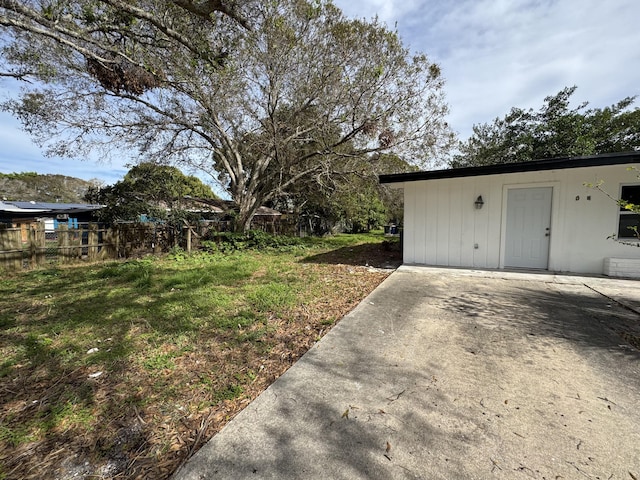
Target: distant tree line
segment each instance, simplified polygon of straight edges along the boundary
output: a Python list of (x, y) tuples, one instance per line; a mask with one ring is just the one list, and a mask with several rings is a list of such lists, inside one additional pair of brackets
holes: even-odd
[[(316, 234), (330, 233), (334, 231), (363, 232), (393, 222), (399, 222), (402, 218), (402, 192), (378, 184), (375, 174), (353, 173), (334, 180), (325, 186), (311, 181), (300, 186), (298, 190), (263, 205), (291, 214), (309, 227)], [(142, 218), (169, 222), (198, 221), (202, 215), (184, 208), (186, 200), (190, 198), (203, 199), (218, 199), (211, 188), (196, 177), (185, 175), (177, 167), (148, 163), (142, 163), (132, 167), (122, 180), (113, 185), (89, 187), (84, 199), (90, 203), (106, 205), (96, 213), (99, 220), (109, 223), (124, 221), (138, 221)], [(404, 171), (409, 167), (396, 156), (381, 156), (367, 164), (379, 162), (379, 168)], [(232, 207), (228, 213), (234, 216), (235, 212)]]
[(76, 203), (82, 203), (84, 195), (90, 187), (98, 185), (98, 180), (85, 181), (81, 179), (57, 174), (39, 174), (35, 172), (15, 172), (11, 173), (0, 173), (0, 200)]
[(178, 222), (182, 220), (198, 220), (197, 216), (191, 214), (182, 207), (185, 197), (212, 199), (218, 198), (209, 186), (205, 184), (197, 177), (183, 174), (177, 167), (150, 163), (142, 163), (132, 167), (122, 180), (112, 185), (90, 188), (85, 196), (85, 200), (91, 203), (105, 205), (102, 209), (95, 213), (98, 219), (107, 223), (122, 221), (138, 221), (142, 218), (146, 217), (153, 220), (162, 221), (168, 220)]
[(468, 140), (460, 143), (459, 150), (450, 163), (452, 167), (478, 166), (505, 163), (522, 162), (549, 158), (591, 155), (640, 150), (640, 108), (631, 108), (637, 97), (627, 97), (612, 105), (604, 108), (589, 108), (586, 101), (573, 108), (569, 103), (577, 88), (577, 86), (563, 88), (558, 94), (546, 97), (543, 105), (539, 110), (514, 108), (502, 118), (496, 118), (493, 122), (473, 126), (473, 133)]

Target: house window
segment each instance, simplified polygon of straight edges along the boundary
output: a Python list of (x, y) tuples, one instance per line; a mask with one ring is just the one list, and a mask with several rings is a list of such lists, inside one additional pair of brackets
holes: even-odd
[[(621, 206), (620, 209), (618, 234), (618, 238), (638, 238), (636, 233), (631, 227), (637, 227), (640, 233), (640, 214), (631, 211)], [(640, 185), (630, 185), (626, 186), (622, 186), (620, 199), (635, 205), (640, 205)]]

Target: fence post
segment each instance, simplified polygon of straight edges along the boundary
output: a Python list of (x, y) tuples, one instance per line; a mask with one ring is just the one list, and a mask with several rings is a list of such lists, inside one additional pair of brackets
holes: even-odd
[(6, 224), (0, 223), (0, 262), (4, 268), (9, 269), (9, 254), (3, 252), (10, 249), (10, 243), (9, 232)]
[(102, 259), (117, 258), (117, 250), (115, 238), (118, 234), (114, 231), (116, 227), (113, 225), (104, 231), (103, 242), (104, 244), (100, 256)]
[(44, 221), (40, 221), (37, 225), (35, 232), (36, 248), (36, 264), (39, 266), (44, 265), (46, 261), (46, 225)]
[(77, 227), (77, 223), (76, 226), (71, 228), (69, 232), (71, 248), (71, 256), (70, 260), (74, 259), (77, 260), (81, 260), (82, 256), (82, 234), (83, 230)]
[(158, 225), (157, 223), (154, 223), (153, 228), (153, 241), (152, 243), (153, 253), (157, 255), (158, 253), (159, 255), (162, 251), (162, 245), (163, 241), (162, 236), (162, 231), (159, 232)]
[(95, 223), (89, 223), (88, 230), (87, 241), (88, 251), (87, 249), (88, 259), (91, 262), (96, 261), (98, 254), (98, 225)]
[(105, 226), (102, 236), (102, 245), (99, 251), (99, 259), (104, 260), (110, 258), (111, 242), (111, 227), (107, 228)]
[(57, 230), (58, 232), (58, 255), (60, 263), (67, 263), (70, 261), (69, 232), (68, 225), (60, 223)]
[(182, 228), (186, 230), (186, 251), (190, 253), (191, 252), (192, 234), (191, 228), (190, 225), (187, 225)]
[(30, 268), (36, 268), (37, 264), (38, 257), (37, 256), (38, 251), (37, 234), (37, 228), (39, 227), (34, 224), (30, 224), (28, 234), (28, 246), (30, 253), (30, 260), (29, 264)]
[(11, 230), (12, 243), (11, 247), (13, 251), (14, 249), (13, 260), (14, 266), (12, 267), (16, 270), (22, 270), (23, 266), (23, 260), (22, 229), (17, 229), (12, 231)]
[(46, 262), (47, 245), (46, 232), (46, 222), (43, 220), (39, 222), (39, 227), (37, 233), (37, 241), (39, 247), (38, 256), (38, 265), (44, 265)]
[(123, 236), (125, 236), (125, 230), (122, 225), (117, 224), (112, 227), (113, 238), (112, 236), (113, 246), (113, 258), (120, 258), (121, 244), (124, 244), (124, 248), (126, 251), (126, 236), (123, 241), (121, 241)]
[(120, 240), (123, 233), (123, 229), (121, 225), (115, 224), (110, 227), (108, 231), (109, 235), (109, 249), (110, 247), (109, 258), (116, 259), (120, 257)]

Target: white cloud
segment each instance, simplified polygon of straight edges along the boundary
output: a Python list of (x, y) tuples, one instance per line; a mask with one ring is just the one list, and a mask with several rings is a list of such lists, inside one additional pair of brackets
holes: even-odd
[[(397, 22), (400, 35), (414, 50), (424, 52), (441, 65), (447, 83), (445, 89), (451, 108), (450, 123), (464, 138), (469, 135), (473, 124), (488, 122), (507, 113), (511, 107), (534, 108), (541, 106), (544, 98), (574, 84), (579, 87), (574, 96), (576, 103), (587, 100), (595, 107), (604, 107), (625, 97), (640, 93), (640, 31), (637, 27), (637, 20), (640, 16), (640, 2), (633, 0), (559, 0), (460, 0), (455, 2), (443, 0), (422, 1), (418, 2), (388, 2), (384, 19), (389, 23)], [(380, 3), (375, 0), (337, 0), (337, 4), (348, 13), (355, 11), (362, 17), (371, 17)]]
[(414, 11), (420, 7), (421, 1), (419, 0), (392, 1), (386, 0), (362, 0), (348, 1), (341, 0), (333, 2), (340, 7), (347, 16), (358, 18), (371, 18), (376, 16), (382, 21), (387, 22), (391, 28), (395, 21)]

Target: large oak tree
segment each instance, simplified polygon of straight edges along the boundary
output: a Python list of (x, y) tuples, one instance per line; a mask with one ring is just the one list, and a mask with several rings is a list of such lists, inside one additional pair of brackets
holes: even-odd
[(26, 129), (49, 154), (81, 158), (90, 151), (100, 151), (103, 156), (128, 154), (137, 160), (192, 165), (211, 173), (228, 191), (239, 207), (238, 229), (246, 229), (259, 205), (287, 193), (300, 181), (354, 171), (369, 154), (389, 151), (427, 166), (452, 144), (453, 136), (444, 120), (447, 112), (440, 69), (422, 54), (411, 55), (396, 33), (377, 21), (349, 20), (331, 2), (323, 0), (242, 1), (148, 0), (124, 1), (118, 0), (0, 0), (0, 25), (4, 26), (3, 74), (29, 80), (19, 98), (6, 102), (3, 107), (18, 117)]

